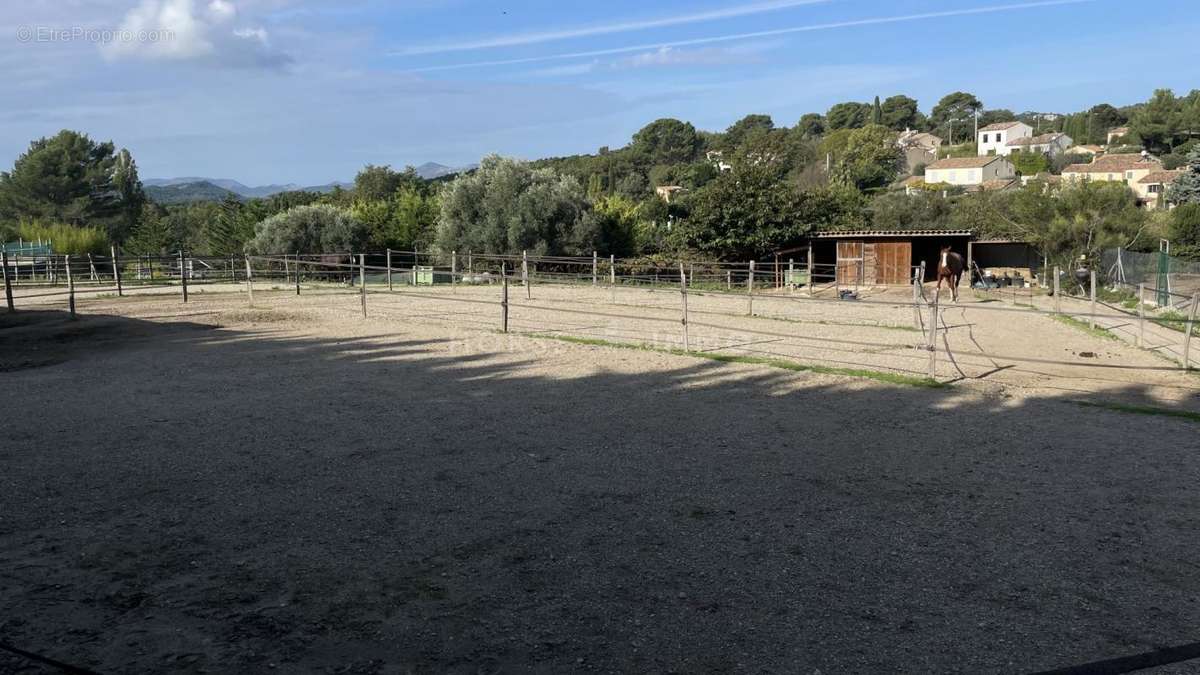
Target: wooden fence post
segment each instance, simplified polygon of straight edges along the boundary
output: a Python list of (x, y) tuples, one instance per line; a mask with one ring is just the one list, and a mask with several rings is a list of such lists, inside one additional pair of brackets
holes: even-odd
[(594, 250), (593, 254), (592, 269), (592, 285), (595, 286), (598, 284), (598, 252)]
[(93, 256), (90, 252), (86, 254), (88, 259), (89, 267), (89, 280), (94, 282), (98, 281), (98, 276)]
[(392, 252), (390, 248), (386, 248), (386, 268), (387, 266), (386, 276), (387, 284), (389, 292), (393, 291), (392, 264)]
[(727, 291), (732, 291), (732, 271), (727, 269)]
[(690, 351), (689, 333), (688, 324), (688, 299), (687, 292), (688, 278), (684, 271), (684, 267), (682, 262), (680, 262), (681, 303), (682, 309), (682, 321), (684, 352)]
[(65, 264), (68, 287), (68, 302), (70, 318), (73, 320), (77, 318), (76, 311), (76, 305), (74, 281), (71, 268), (71, 262), (70, 255), (65, 256)]
[(245, 254), (244, 258), (246, 274), (246, 278), (248, 297), (248, 304), (253, 307), (253, 285), (251, 261), (249, 256)]
[(1058, 266), (1053, 267), (1053, 274), (1054, 276), (1052, 281), (1055, 301), (1054, 308), (1054, 312), (1057, 314), (1061, 314), (1061, 303), (1060, 280), (1060, 270)]
[(184, 303), (188, 303), (188, 289), (187, 285), (188, 275), (185, 257), (183, 251), (179, 251), (179, 260), (181, 276), (182, 299)]
[(288, 254), (284, 253), (282, 257), (283, 257), (284, 274), (285, 277), (283, 281), (286, 283), (290, 280), (290, 270)]
[(788, 285), (789, 293), (794, 293), (795, 289), (795, 270), (794, 259), (789, 258), (788, 263)]
[(501, 324), (503, 333), (508, 333), (508, 317), (509, 311), (508, 288), (508, 280), (505, 263), (502, 262), (502, 281)]
[(615, 261), (615, 254), (610, 254), (610, 284), (611, 302), (615, 305), (615, 286), (616, 282)]
[(527, 300), (531, 300), (531, 293), (529, 273), (529, 265), (527, 251), (522, 251), (522, 282), (525, 287), (527, 298)]
[(1194, 329), (1194, 325), (1197, 319), (1198, 305), (1200, 305), (1200, 293), (1195, 293), (1192, 298), (1187, 323), (1185, 330), (1185, 336), (1183, 356), (1183, 366), (1185, 371), (1190, 370), (1190, 350), (1191, 340)]
[(813, 246), (811, 240), (809, 240), (807, 248), (807, 271), (808, 277), (807, 284), (808, 294), (811, 298), (813, 294), (814, 280), (814, 267)]
[(1145, 348), (1145, 284), (1143, 283), (1138, 285), (1138, 312), (1139, 322), (1137, 346), (1140, 348)]
[(118, 297), (123, 297), (123, 287), (120, 269), (119, 253), (114, 244), (111, 248), (113, 272), (115, 281), (117, 288)]
[(365, 254), (359, 254), (360, 291), (362, 313), (363, 319), (367, 318), (366, 278), (365, 277)]
[(1090, 272), (1090, 309), (1089, 324), (1092, 329), (1095, 329), (1096, 324), (1095, 313), (1096, 315), (1097, 295), (1097, 278), (1096, 273), (1094, 270)]
[(4, 289), (7, 309), (10, 313), (15, 312), (15, 308), (13, 300), (11, 281), (8, 269), (9, 268), (7, 250), (0, 251), (0, 269), (2, 269)]
[(451, 278), (452, 292), (456, 290), (457, 280), (457, 254), (456, 250), (453, 250), (451, 260)]
[(755, 277), (755, 263), (752, 259), (749, 264), (749, 269), (747, 286), (748, 292), (748, 315), (753, 316), (754, 283)]
[(300, 254), (298, 252), (295, 256), (295, 291), (297, 296), (300, 296), (301, 292), (301, 282), (300, 278), (301, 258)]
[(928, 375), (930, 380), (936, 380), (936, 341), (938, 329), (939, 311), (939, 301), (940, 291), (935, 293), (933, 301), (931, 304), (930, 323), (928, 334), (928, 342), (929, 358)]

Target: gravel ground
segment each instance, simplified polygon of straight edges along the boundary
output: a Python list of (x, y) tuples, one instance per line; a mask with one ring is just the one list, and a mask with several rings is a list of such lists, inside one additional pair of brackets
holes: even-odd
[[(0, 641), (103, 672), (399, 672), (730, 671), (828, 673), (1020, 673), (1193, 642), (1199, 618), (1195, 486), (1200, 478), (1193, 421), (1079, 406), (1079, 399), (1125, 401), (1197, 410), (1196, 381), (1156, 356), (1032, 313), (990, 311), (964, 302), (944, 313), (950, 350), (939, 354), (939, 375), (956, 386), (931, 389), (497, 333), (499, 308), (404, 294), (368, 296), (370, 318), (362, 320), (353, 295), (256, 293), (256, 304), (208, 288), (184, 308), (174, 297), (83, 298), (78, 323), (47, 310), (0, 318)], [(911, 308), (757, 299), (754, 311), (778, 318), (733, 317), (745, 298), (692, 298), (694, 347), (920, 374), (927, 361)], [(605, 290), (536, 288), (531, 302), (513, 288), (513, 330), (670, 345), (679, 339), (678, 293), (622, 292), (615, 307), (601, 305)], [(0, 671), (41, 672), (21, 659), (0, 656)], [(493, 288), (456, 290), (460, 300), (497, 296)]]

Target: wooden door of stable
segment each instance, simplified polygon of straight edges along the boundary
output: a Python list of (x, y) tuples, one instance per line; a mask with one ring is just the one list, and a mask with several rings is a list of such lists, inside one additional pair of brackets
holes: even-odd
[(850, 286), (855, 286), (861, 283), (860, 270), (864, 255), (864, 243), (860, 241), (838, 241), (837, 246), (837, 267), (836, 274), (839, 287)]
[(906, 285), (910, 283), (909, 272), (911, 265), (911, 242), (880, 242), (875, 245), (876, 251), (876, 283), (884, 285)]

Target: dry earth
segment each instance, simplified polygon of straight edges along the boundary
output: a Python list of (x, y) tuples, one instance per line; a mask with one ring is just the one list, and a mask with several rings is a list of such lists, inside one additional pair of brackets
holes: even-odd
[[(402, 293), (369, 295), (366, 321), (353, 294), (257, 291), (255, 306), (213, 287), (183, 306), (175, 296), (80, 298), (81, 321), (70, 322), (54, 307), (0, 318), (0, 641), (101, 672), (549, 672), (578, 671), (880, 673), (1020, 673), (1119, 656), (1194, 641), (1200, 610), (1197, 424), (1182, 418), (1124, 413), (1078, 404), (1103, 401), (1197, 411), (1197, 379), (1162, 357), (1026, 311), (997, 312), (967, 299), (943, 313), (947, 329), (937, 373), (955, 385), (937, 389), (499, 333), (498, 307)], [(929, 362), (911, 308), (756, 298), (755, 311), (775, 318), (744, 318), (745, 298), (693, 296), (692, 348), (921, 375)], [(681, 338), (677, 292), (622, 291), (613, 298), (606, 289), (513, 288), (512, 330), (676, 347)], [(0, 672), (42, 672), (24, 659), (0, 655)], [(454, 290), (454, 299), (496, 300), (498, 287)]]

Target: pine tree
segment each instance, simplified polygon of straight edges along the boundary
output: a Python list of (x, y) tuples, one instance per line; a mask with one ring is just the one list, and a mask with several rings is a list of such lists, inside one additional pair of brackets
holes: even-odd
[(1188, 155), (1186, 166), (1182, 168), (1186, 172), (1176, 180), (1170, 187), (1166, 196), (1169, 201), (1178, 204), (1200, 204), (1200, 144), (1196, 144)]
[(877, 125), (882, 124), (882, 111), (881, 102), (878, 94), (874, 99), (871, 123)]

